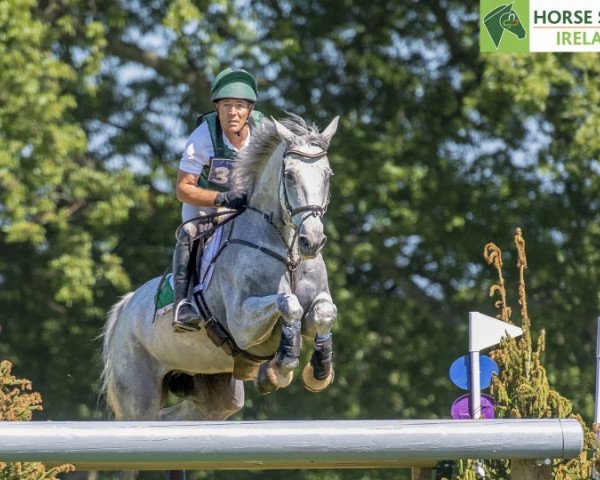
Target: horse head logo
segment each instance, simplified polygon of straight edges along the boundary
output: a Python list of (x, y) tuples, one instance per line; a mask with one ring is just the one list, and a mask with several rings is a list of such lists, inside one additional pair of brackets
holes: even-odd
[(525, 38), (526, 32), (518, 15), (513, 9), (513, 4), (500, 5), (486, 15), (483, 22), (492, 40), (497, 48), (499, 47), (504, 31), (508, 31), (515, 35), (520, 39)]

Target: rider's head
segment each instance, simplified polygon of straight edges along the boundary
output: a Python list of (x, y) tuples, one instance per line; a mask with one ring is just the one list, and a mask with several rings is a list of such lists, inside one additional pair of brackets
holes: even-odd
[(223, 131), (229, 134), (240, 134), (246, 125), (252, 109), (258, 98), (258, 94), (256, 82), (253, 76), (243, 69), (239, 69), (227, 68), (219, 73), (212, 84), (211, 93), (211, 99), (214, 103), (217, 114)]

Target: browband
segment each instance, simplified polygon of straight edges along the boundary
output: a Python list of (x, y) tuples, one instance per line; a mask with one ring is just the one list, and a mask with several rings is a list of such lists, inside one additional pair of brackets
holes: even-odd
[(310, 152), (306, 150), (298, 149), (290, 149), (285, 152), (284, 156), (286, 156), (292, 154), (296, 154), (303, 157), (310, 158), (319, 158), (324, 156), (327, 154), (327, 150), (320, 150), (316, 152)]

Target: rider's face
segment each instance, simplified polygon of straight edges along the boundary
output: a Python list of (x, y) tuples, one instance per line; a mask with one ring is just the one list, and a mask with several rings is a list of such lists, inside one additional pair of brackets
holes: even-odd
[(252, 104), (246, 100), (236, 99), (223, 99), (216, 102), (216, 108), (221, 126), (224, 132), (230, 134), (237, 134), (245, 125), (251, 112)]

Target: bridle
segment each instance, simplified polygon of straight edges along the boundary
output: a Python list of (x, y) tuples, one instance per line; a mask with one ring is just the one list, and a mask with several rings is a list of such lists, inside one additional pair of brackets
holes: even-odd
[[(328, 153), (324, 150), (313, 152), (297, 148), (285, 150), (282, 160), (282, 166), (279, 181), (280, 203), (286, 218), (279, 226), (275, 219), (273, 212), (265, 212), (249, 204), (246, 209), (260, 214), (263, 220), (273, 227), (277, 233), (286, 250), (286, 256), (281, 255), (271, 249), (254, 243), (248, 240), (230, 237), (234, 227), (230, 227), (229, 236), (223, 243), (213, 261), (228, 244), (241, 244), (258, 250), (276, 259), (285, 265), (290, 274), (301, 264), (303, 259), (295, 255), (296, 247), (301, 226), (311, 216), (322, 218), (328, 207), (330, 197), (329, 192), (323, 205), (308, 204), (296, 207), (291, 206), (285, 180), (286, 168), (285, 170), (286, 159), (291, 155), (297, 155), (305, 159), (318, 159), (323, 157)], [(283, 230), (290, 222), (295, 231), (292, 239), (288, 242)], [(306, 213), (297, 225), (293, 221), (294, 216)], [(295, 282), (293, 274), (291, 276), (292, 290)], [(322, 242), (321, 249), (326, 242)]]
[[(300, 228), (306, 219), (312, 216), (322, 218), (326, 212), (330, 199), (329, 191), (324, 205), (318, 205), (312, 204), (304, 205), (292, 208), (289, 198), (285, 180), (286, 172), (285, 166), (286, 158), (292, 155), (296, 155), (305, 159), (319, 159), (323, 157), (327, 154), (326, 150), (320, 150), (315, 152), (311, 152), (298, 148), (286, 150), (283, 156), (279, 187), (282, 210), (287, 214), (288, 221), (292, 223), (293, 227), (296, 231), (291, 243), (288, 247), (288, 249), (292, 248), (297, 239)], [(305, 212), (309, 212), (301, 220), (297, 226), (292, 219), (297, 215)]]

